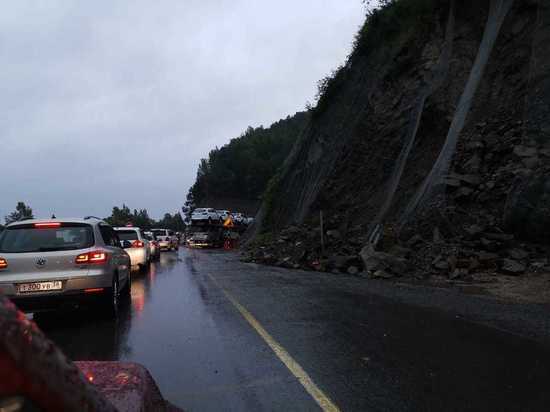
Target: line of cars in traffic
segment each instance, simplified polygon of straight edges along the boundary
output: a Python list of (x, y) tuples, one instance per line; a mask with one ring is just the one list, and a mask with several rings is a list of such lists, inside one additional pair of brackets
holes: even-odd
[(115, 227), (113, 228), (118, 236), (121, 245), (129, 255), (131, 260), (131, 266), (135, 268), (143, 269), (153, 260), (159, 259), (161, 251), (165, 250), (178, 251), (181, 238), (175, 233), (168, 229), (152, 229), (149, 231), (144, 231), (140, 228), (129, 226), (123, 227)]
[(145, 367), (134, 362), (70, 361), (20, 310), (32, 312), (78, 306), (91, 306), (97, 312), (116, 318), (121, 301), (130, 297), (132, 264), (140, 265), (157, 256), (161, 249), (173, 250), (179, 247), (173, 232), (166, 229), (155, 229), (148, 233), (132, 227), (112, 227), (100, 219), (89, 217), (81, 219), (20, 220), (7, 225), (0, 233), (0, 332), (0, 374), (5, 379), (0, 379), (0, 411), (85, 410), (109, 411), (122, 410), (159, 411), (181, 411), (164, 399), (153, 377)]
[(117, 315), (121, 298), (129, 296), (131, 285), (131, 270), (144, 268), (154, 259), (159, 258), (161, 250), (178, 250), (181, 239), (170, 229), (153, 229), (147, 232), (135, 227), (112, 227), (99, 218), (89, 216), (81, 219), (33, 219), (17, 221), (6, 226), (0, 234), (0, 292), (9, 297), (20, 309), (30, 312), (92, 305), (113, 317)]
[[(131, 270), (146, 268), (151, 261), (159, 258), (161, 251), (177, 251), (183, 239), (181, 234), (165, 228), (157, 228), (146, 231), (134, 226), (113, 227), (97, 217), (88, 216), (80, 219), (30, 219), (9, 223), (0, 234), (0, 291), (14, 301), (22, 310), (30, 312), (93, 305), (112, 316), (116, 316), (121, 298), (129, 295), (131, 286)], [(243, 227), (252, 221), (243, 214), (209, 208), (199, 208), (192, 213), (192, 221), (219, 227), (230, 217), (235, 224)], [(202, 243), (209, 243), (202, 239)]]

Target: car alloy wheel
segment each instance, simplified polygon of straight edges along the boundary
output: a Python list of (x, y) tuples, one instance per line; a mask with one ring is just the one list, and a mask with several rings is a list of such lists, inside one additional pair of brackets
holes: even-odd
[(119, 306), (119, 297), (120, 299), (119, 290), (119, 284), (118, 275), (115, 275), (113, 279), (112, 289), (111, 287), (110, 295), (108, 296), (107, 313), (109, 317), (114, 319), (117, 318)]
[(116, 277), (113, 283), (112, 296), (112, 305), (114, 310), (116, 311), (118, 310), (119, 300), (119, 286), (118, 277)]

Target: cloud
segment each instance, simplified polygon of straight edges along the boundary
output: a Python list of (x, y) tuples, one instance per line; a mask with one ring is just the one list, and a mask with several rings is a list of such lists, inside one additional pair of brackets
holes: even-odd
[(353, 36), (363, 19), (364, 11), (360, 0), (305, 0), (299, 1), (214, 0), (106, 1), (83, 2), (61, 1), (38, 2), (21, 0), (4, 6), (0, 19), (0, 82), (3, 86), (0, 101), (0, 134), (2, 153), (0, 172), (4, 182), (0, 202), (0, 213), (4, 215), (11, 211), (19, 199), (29, 203), (38, 216), (46, 216), (54, 212), (59, 216), (108, 215), (112, 206), (124, 202), (133, 208), (147, 208), (154, 217), (179, 209), (194, 178), (199, 159), (215, 146), (222, 146), (249, 126), (266, 125), (304, 108), (304, 102), (313, 100), (317, 81), (343, 61), (349, 52)]

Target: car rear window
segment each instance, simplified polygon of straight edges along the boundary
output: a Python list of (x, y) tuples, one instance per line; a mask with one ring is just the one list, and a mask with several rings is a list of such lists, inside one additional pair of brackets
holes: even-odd
[(167, 236), (166, 230), (155, 230), (154, 229), (153, 234), (156, 236)]
[(0, 233), (0, 252), (9, 253), (19, 253), (40, 252), (70, 250), (84, 249), (93, 246), (94, 242), (93, 230), (91, 226), (86, 224), (70, 223), (61, 223), (59, 227), (44, 227), (38, 228), (31, 224), (20, 225), (7, 228)]
[(117, 230), (116, 232), (118, 236), (121, 241), (128, 240), (128, 241), (133, 240), (137, 240), (139, 239), (137, 231), (133, 230)]

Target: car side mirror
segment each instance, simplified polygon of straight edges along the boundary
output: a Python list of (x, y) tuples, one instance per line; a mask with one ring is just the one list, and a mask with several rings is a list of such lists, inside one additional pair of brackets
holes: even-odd
[(130, 248), (132, 247), (132, 243), (130, 241), (126, 240), (125, 240), (123, 241), (122, 242), (122, 247), (125, 249)]

